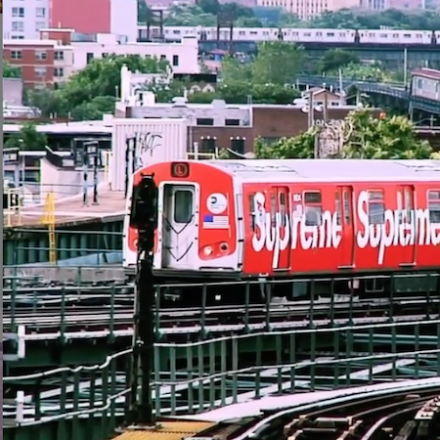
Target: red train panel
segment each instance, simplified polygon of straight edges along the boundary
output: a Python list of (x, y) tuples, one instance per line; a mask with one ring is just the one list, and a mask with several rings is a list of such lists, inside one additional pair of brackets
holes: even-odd
[[(440, 163), (435, 161), (386, 161), (314, 160), (254, 161), (228, 161), (164, 163), (145, 168), (143, 172), (154, 173), (159, 190), (159, 208), (160, 214), (155, 253), (155, 269), (200, 275), (202, 271), (243, 276), (290, 276), (300, 274), (321, 274), (348, 271), (369, 271), (440, 268)], [(135, 232), (126, 226), (125, 265), (135, 264)]]

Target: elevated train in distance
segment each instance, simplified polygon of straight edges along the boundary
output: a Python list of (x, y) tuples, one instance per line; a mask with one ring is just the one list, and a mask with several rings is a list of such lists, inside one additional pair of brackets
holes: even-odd
[[(165, 162), (145, 167), (134, 174), (134, 184), (139, 181), (141, 174), (153, 174), (158, 190), (158, 219), (154, 255), (154, 272), (159, 282), (220, 282), (226, 280), (292, 280), (317, 280), (343, 274), (352, 280), (338, 287), (345, 295), (355, 288), (360, 295), (369, 289), (360, 279), (361, 275), (399, 274), (399, 278), (417, 273), (431, 273), (436, 285), (429, 289), (439, 294), (440, 256), (440, 160), (330, 160), (237, 160)], [(129, 227), (128, 217), (125, 223), (124, 264), (128, 269), (136, 264), (137, 231)], [(292, 296), (307, 295), (309, 281), (303, 281), (300, 292)], [(238, 295), (230, 285), (222, 295)], [(321, 281), (320, 290), (328, 291), (327, 281)], [(280, 295), (284, 296), (287, 289), (280, 289)]]
[[(384, 30), (374, 29), (370, 30), (362, 29), (323, 29), (313, 28), (309, 29), (297, 28), (246, 28), (232, 27), (232, 40), (242, 42), (257, 42), (282, 40), (287, 42), (304, 43), (333, 43), (356, 44), (380, 44), (421, 45), (432, 45), (436, 46), (440, 44), (440, 30), (431, 31), (421, 30)], [(218, 33), (217, 27), (191, 26), (164, 26), (163, 31), (163, 37), (168, 41), (178, 41), (185, 37), (194, 37), (201, 41), (216, 41)], [(231, 29), (222, 26), (219, 30), (219, 40), (231, 40)], [(161, 38), (161, 28), (158, 26), (150, 26), (150, 38)], [(139, 28), (139, 36), (145, 36), (147, 31), (143, 28)]]

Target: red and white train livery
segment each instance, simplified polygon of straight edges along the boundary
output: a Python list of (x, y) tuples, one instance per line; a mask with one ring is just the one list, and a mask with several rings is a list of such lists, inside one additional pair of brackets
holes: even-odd
[[(418, 160), (254, 160), (233, 161), (206, 161), (164, 162), (145, 167), (134, 175), (135, 184), (141, 173), (153, 173), (159, 190), (159, 217), (154, 258), (155, 273), (164, 276), (193, 275), (200, 278), (206, 275), (235, 278), (248, 277), (287, 277), (360, 272), (369, 273), (440, 269), (440, 161)], [(130, 228), (127, 220), (125, 227), (124, 261), (126, 266), (135, 265), (137, 232)]]

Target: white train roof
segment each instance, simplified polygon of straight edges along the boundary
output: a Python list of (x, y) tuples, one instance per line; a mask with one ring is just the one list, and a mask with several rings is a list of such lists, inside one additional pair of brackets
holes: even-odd
[(352, 182), (361, 181), (438, 181), (440, 188), (440, 160), (371, 160), (349, 159), (292, 159), (288, 160), (227, 160), (207, 161), (210, 165), (223, 170), (241, 180), (259, 182), (279, 182), (313, 180), (319, 182), (348, 181)]

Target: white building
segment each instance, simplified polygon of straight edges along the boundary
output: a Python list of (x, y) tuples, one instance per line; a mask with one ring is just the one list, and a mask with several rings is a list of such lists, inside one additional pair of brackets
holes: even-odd
[(134, 54), (149, 57), (156, 57), (160, 59), (167, 59), (174, 73), (200, 73), (198, 58), (198, 43), (197, 39), (192, 37), (182, 38), (181, 42), (175, 43), (138, 43), (121, 41), (116, 35), (110, 34), (98, 34), (95, 42), (72, 42), (72, 47), (74, 55), (74, 61), (73, 70), (83, 70), (91, 60), (95, 58), (102, 58), (111, 54), (118, 55), (125, 55)]
[(49, 14), (50, 0), (4, 0), (3, 5), (3, 39), (33, 39), (38, 38), (39, 33), (39, 29), (48, 27), (49, 19)]

